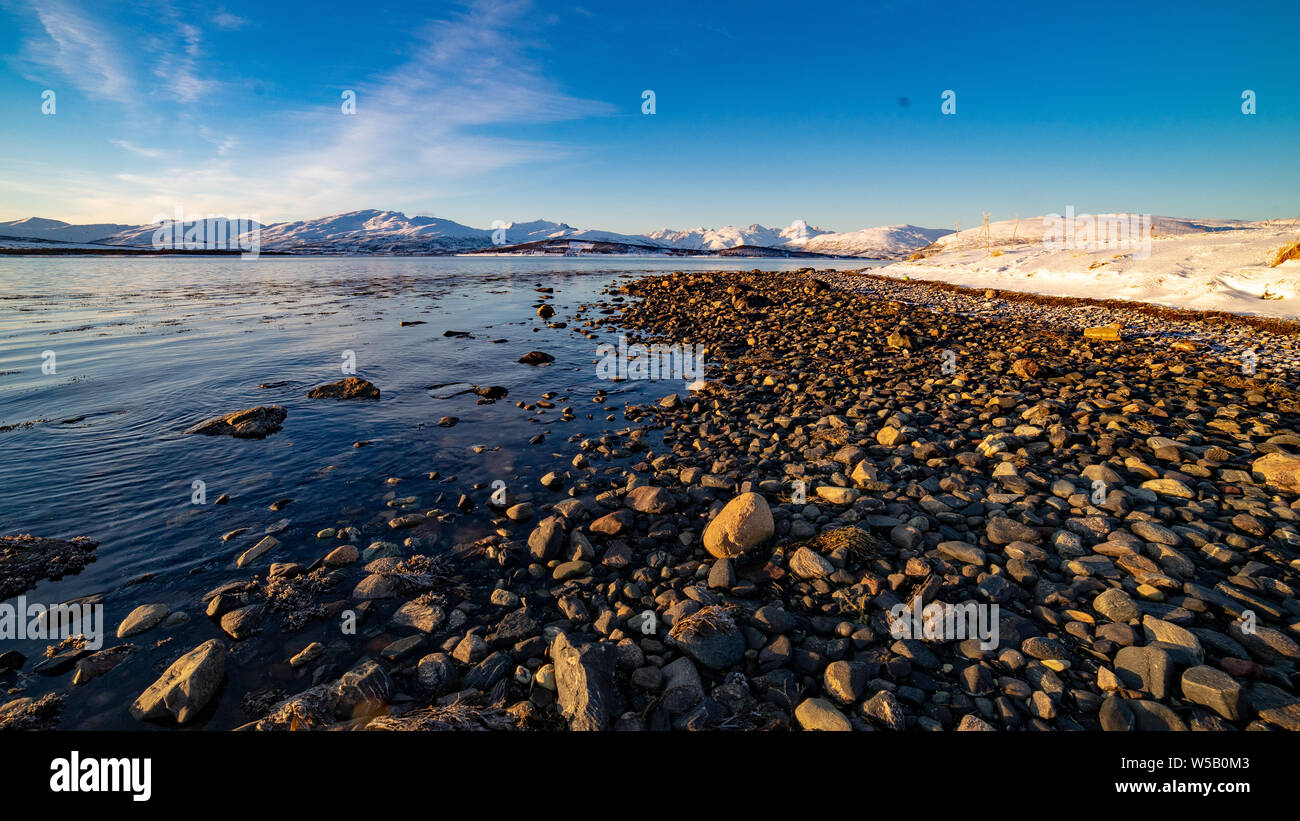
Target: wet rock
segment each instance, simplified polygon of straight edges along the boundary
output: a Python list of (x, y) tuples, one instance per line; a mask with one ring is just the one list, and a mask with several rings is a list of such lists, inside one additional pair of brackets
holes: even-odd
[(116, 631), (117, 638), (125, 638), (143, 633), (158, 625), (170, 612), (170, 608), (162, 604), (147, 604), (136, 607), (120, 624)]
[(306, 394), (308, 398), (324, 398), (349, 400), (356, 399), (365, 399), (376, 400), (380, 398), (380, 390), (367, 380), (353, 376), (335, 382), (318, 386), (312, 389)]
[(16, 670), (20, 669), (26, 661), (26, 657), (17, 651), (6, 651), (0, 652), (0, 675)]
[(228, 612), (221, 616), (220, 623), (222, 629), (229, 637), (238, 641), (246, 639), (259, 632), (261, 622), (265, 615), (266, 609), (263, 604), (255, 604), (239, 608)]
[(241, 568), (248, 566), (263, 556), (279, 544), (278, 540), (271, 536), (265, 536), (252, 547), (242, 553), (236, 560), (236, 567)]
[(107, 673), (115, 668), (137, 651), (135, 645), (127, 644), (101, 650), (84, 657), (76, 663), (74, 677), (72, 682), (74, 686), (79, 686)]
[(411, 628), (427, 634), (435, 633), (445, 623), (446, 617), (445, 612), (442, 607), (416, 599), (403, 604), (393, 615), (392, 622), (395, 626)]
[(0, 601), (11, 598), (33, 587), (42, 580), (58, 580), (64, 576), (78, 573), (95, 558), (92, 553), (99, 543), (82, 536), (71, 540), (49, 539), (24, 534), (14, 536), (0, 536)]
[(203, 421), (186, 430), (185, 434), (222, 435), (246, 439), (261, 439), (282, 429), (282, 424), (287, 416), (287, 410), (279, 405), (256, 407), (231, 413)]
[(138, 720), (152, 720), (171, 714), (182, 725), (192, 720), (203, 710), (217, 690), (225, 674), (226, 649), (220, 641), (213, 639), (205, 642), (179, 658), (129, 706), (131, 715)]

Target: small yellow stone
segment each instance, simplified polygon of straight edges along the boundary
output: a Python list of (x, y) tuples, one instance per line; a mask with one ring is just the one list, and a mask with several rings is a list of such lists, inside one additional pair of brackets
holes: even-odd
[(1166, 599), (1163, 592), (1157, 588), (1148, 584), (1141, 584), (1137, 587), (1136, 591), (1139, 596), (1150, 601), (1162, 602)]
[(1042, 664), (1052, 670), (1058, 672), (1063, 672), (1071, 666), (1068, 660), (1056, 659), (1047, 659), (1042, 661)]

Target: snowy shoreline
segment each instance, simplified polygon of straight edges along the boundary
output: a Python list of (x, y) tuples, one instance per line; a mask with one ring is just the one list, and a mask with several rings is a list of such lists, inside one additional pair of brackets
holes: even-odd
[[(1169, 307), (1289, 319), (1300, 318), (1300, 261), (1290, 260), (1273, 267), (1269, 264), (1279, 250), (1300, 239), (1300, 227), (1286, 221), (1269, 224), (1256, 223), (1224, 229), (1153, 236), (1148, 258), (1112, 250), (1057, 250), (1040, 241), (1010, 243), (993, 225), (987, 246), (976, 228), (938, 240), (926, 258), (899, 262), (874, 269), (872, 273), (902, 279), (939, 281), (972, 288), (990, 288), (1051, 296), (1150, 303)], [(1021, 220), (1019, 233), (1038, 232), (1037, 220)]]

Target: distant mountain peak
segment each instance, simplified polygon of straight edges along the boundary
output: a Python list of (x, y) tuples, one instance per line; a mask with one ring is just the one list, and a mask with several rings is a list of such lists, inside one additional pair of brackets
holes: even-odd
[[(846, 256), (883, 257), (898, 256), (924, 246), (948, 231), (907, 226), (892, 226), (845, 233), (832, 233), (798, 218), (779, 230), (755, 222), (746, 227), (696, 228), (680, 231), (665, 228), (645, 234), (630, 235), (596, 229), (578, 229), (567, 223), (542, 219), (504, 223), (504, 244), (499, 233), (502, 222), (487, 228), (476, 228), (437, 216), (410, 216), (400, 211), (368, 208), (315, 218), (260, 225), (261, 246), (264, 250), (309, 253), (451, 253), (554, 240), (623, 244), (628, 246), (715, 252), (743, 247), (795, 250)], [(55, 220), (33, 217), (0, 224), (0, 235), (69, 242), (102, 242), (115, 245), (151, 246), (159, 225), (71, 225)]]

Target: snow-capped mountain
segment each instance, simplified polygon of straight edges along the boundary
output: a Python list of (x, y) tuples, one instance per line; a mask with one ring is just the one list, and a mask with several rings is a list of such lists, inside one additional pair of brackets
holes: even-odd
[[(261, 250), (308, 254), (321, 253), (439, 254), (500, 249), (505, 252), (518, 245), (555, 240), (623, 245), (644, 253), (645, 247), (708, 253), (740, 248), (798, 250), (827, 255), (893, 258), (909, 254), (947, 232), (904, 225), (837, 233), (798, 220), (781, 229), (752, 224), (747, 227), (699, 228), (681, 231), (667, 229), (632, 235), (596, 229), (579, 229), (564, 223), (540, 220), (494, 224), (487, 228), (475, 228), (448, 219), (426, 216), (409, 217), (401, 212), (369, 209), (313, 219), (256, 225), (217, 218), (173, 227), (170, 223), (80, 226), (37, 218), (0, 223), (0, 236), (76, 242), (96, 241), (111, 245), (138, 247), (173, 247), (217, 237), (233, 237), (258, 227)], [(207, 241), (207, 247), (226, 247)]]
[(802, 246), (814, 237), (831, 233), (819, 228), (811, 227), (803, 220), (797, 220), (785, 229), (774, 229), (755, 224), (742, 228), (731, 226), (715, 229), (701, 227), (682, 231), (663, 229), (646, 234), (644, 238), (669, 247), (696, 250), (723, 250), (744, 245), (764, 247)]
[(870, 256), (880, 258), (892, 258), (906, 256), (917, 249), (928, 245), (947, 232), (943, 229), (932, 229), (909, 225), (896, 225), (863, 229), (858, 231), (839, 233), (825, 233), (813, 237), (803, 244), (804, 250), (831, 255), (860, 256)]

